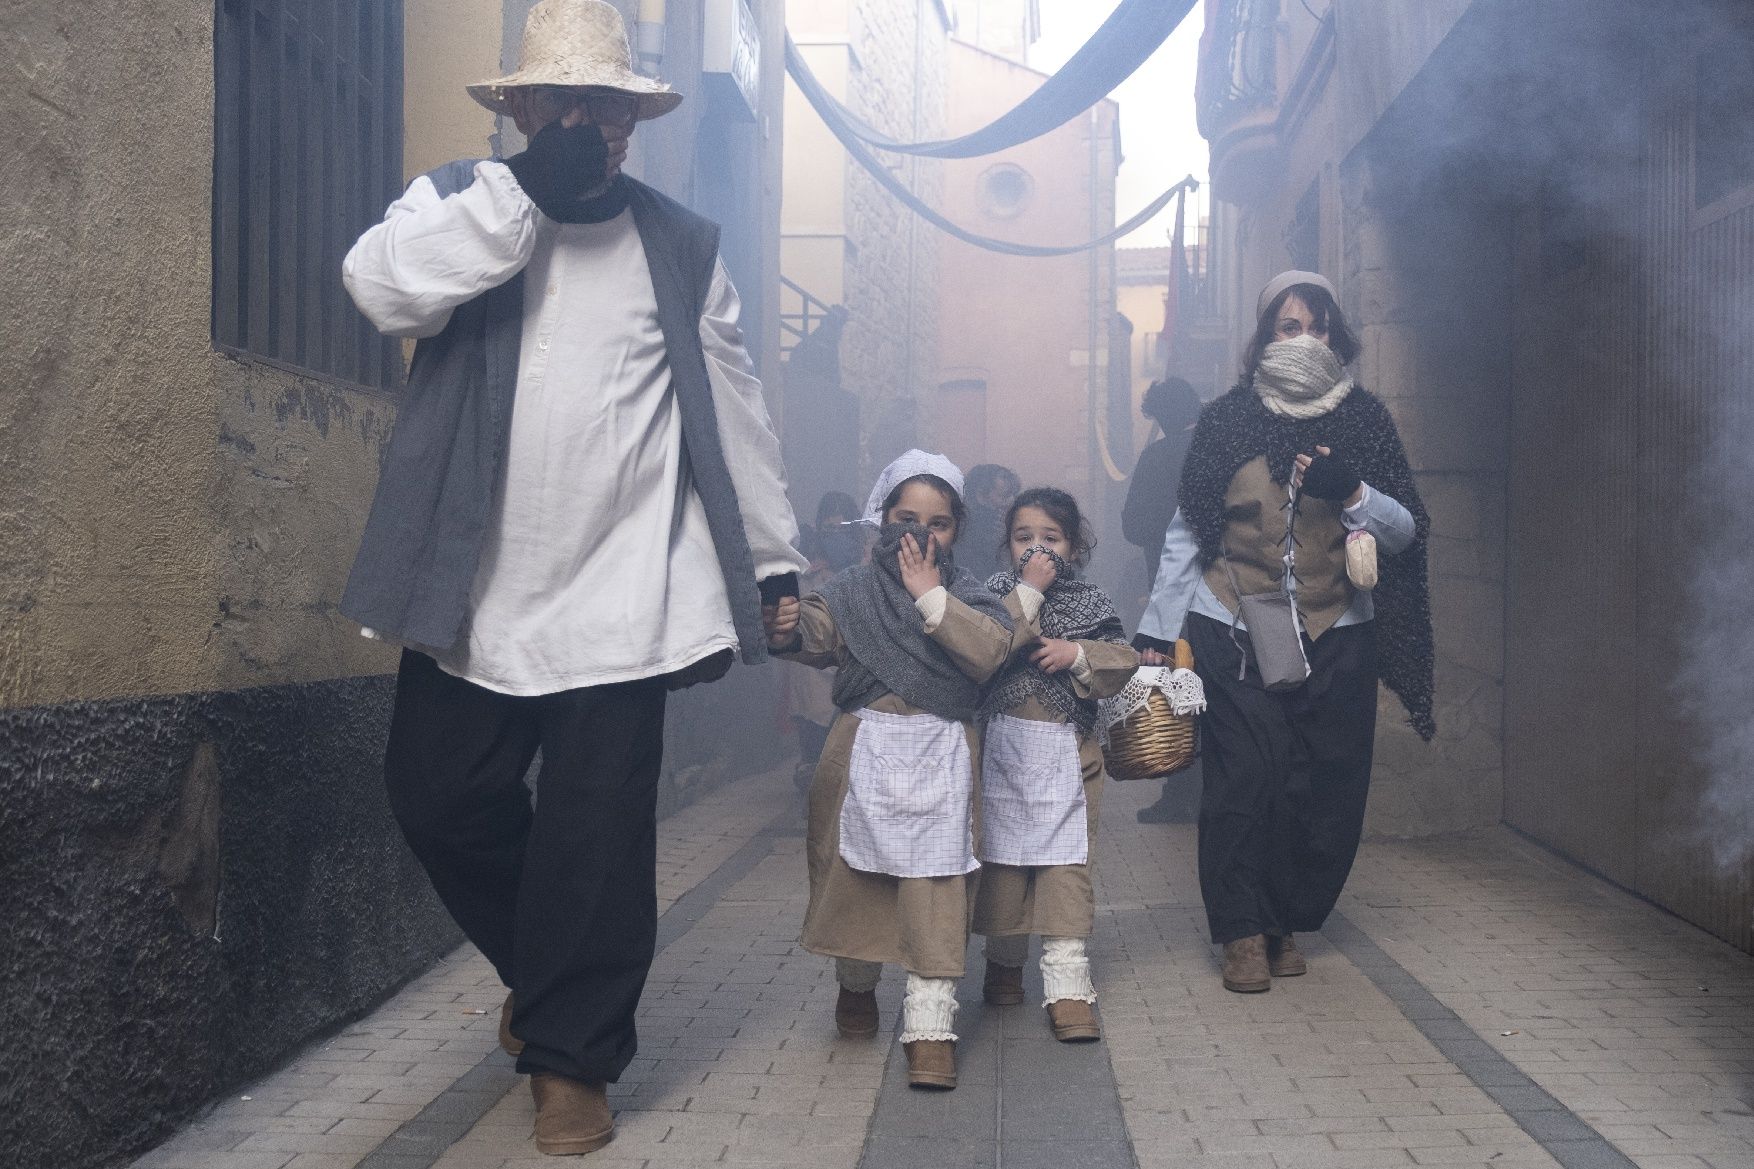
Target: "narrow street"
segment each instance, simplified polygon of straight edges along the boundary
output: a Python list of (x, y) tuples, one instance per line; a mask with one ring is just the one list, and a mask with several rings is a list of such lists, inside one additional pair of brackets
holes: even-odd
[[(1325, 935), (1306, 939), (1312, 971), (1257, 997), (1223, 992), (1201, 927), (1191, 825), (1137, 825), (1133, 812), (1158, 794), (1157, 784), (1108, 785), (1103, 813), (1096, 957), (1105, 1043), (1056, 1045), (1035, 1007), (982, 1008), (976, 962), (963, 985), (961, 1087), (943, 1095), (908, 1091), (895, 1043), (843, 1041), (834, 1035), (831, 964), (795, 946), (806, 891), (798, 798), (784, 772), (732, 784), (661, 825), (661, 947), (640, 1012), (641, 1055), (611, 1092), (619, 1133), (610, 1147), (576, 1163), (595, 1169), (682, 1169), (721, 1164), (833, 1167), (1124, 1167), (1147, 1169), (1368, 1169), (1380, 1166), (1743, 1168), (1754, 1165), (1754, 960), (1499, 829), (1436, 842), (1368, 843)], [(561, 1163), (534, 1151), (530, 1095), (494, 1042), (502, 989), (486, 963), (467, 946), (366, 1017), (229, 1098), (134, 1169), (530, 1169)], [(879, 990), (888, 1035), (903, 981), (891, 974)]]

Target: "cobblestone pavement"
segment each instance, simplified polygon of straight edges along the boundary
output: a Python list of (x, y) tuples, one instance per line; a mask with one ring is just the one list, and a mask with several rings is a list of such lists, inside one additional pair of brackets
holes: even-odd
[[(894, 1043), (835, 1038), (831, 965), (795, 946), (805, 895), (800, 803), (785, 771), (731, 785), (663, 823), (660, 832), (661, 949), (640, 1013), (641, 1054), (611, 1094), (619, 1131), (608, 1149), (571, 1163), (535, 1153), (528, 1092), (494, 1044), (502, 986), (468, 946), (373, 1012), (222, 1103), (134, 1166), (142, 1169), (514, 1169), (574, 1163), (594, 1169), (681, 1169), (726, 1164), (868, 1169), (916, 1160), (922, 1166), (1135, 1166), (1145, 1169), (1369, 1169), (1379, 1166), (1754, 1169), (1754, 960), (1500, 830), (1435, 841), (1367, 843), (1336, 916), (1323, 934), (1302, 938), (1311, 973), (1250, 997), (1222, 991), (1198, 900), (1192, 825), (1136, 825), (1132, 813), (1159, 793), (1159, 784), (1108, 786), (1099, 852), (1100, 917), (1092, 945), (1107, 1041), (1081, 1049), (1030, 1040), (1043, 1025), (1036, 1002), (1002, 1011), (970, 1004), (962, 1016), (968, 1082), (954, 1094), (912, 1094), (901, 1085)], [(886, 1027), (895, 1019), (901, 978), (891, 974), (879, 990)], [(1068, 1153), (1067, 1134), (1087, 1130), (1086, 1151)], [(978, 998), (978, 959), (963, 991)]]

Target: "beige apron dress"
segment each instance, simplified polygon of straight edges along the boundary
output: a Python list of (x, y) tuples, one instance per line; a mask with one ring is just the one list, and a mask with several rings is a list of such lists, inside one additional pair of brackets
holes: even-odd
[[(959, 978), (964, 974), (967, 936), (980, 869), (938, 876), (901, 876), (855, 868), (842, 855), (842, 810), (847, 799), (855, 746), (865, 722), (881, 715), (933, 717), (890, 693), (873, 700), (863, 712), (840, 712), (830, 730), (810, 793), (807, 838), (810, 896), (801, 938), (806, 950), (829, 956), (900, 965), (910, 973), (929, 978)], [(967, 677), (983, 683), (1008, 659), (1013, 632), (950, 596), (944, 618), (930, 635)], [(801, 601), (800, 651), (780, 656), (818, 668), (839, 667), (851, 658), (824, 601), (812, 594)], [(952, 723), (967, 749), (970, 766), (966, 832), (962, 838), (971, 854), (978, 843), (979, 738), (972, 722)]]

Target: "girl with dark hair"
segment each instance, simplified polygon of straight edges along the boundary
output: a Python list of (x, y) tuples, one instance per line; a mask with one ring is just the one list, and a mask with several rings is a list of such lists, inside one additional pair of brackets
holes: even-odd
[(982, 702), (983, 758), (981, 859), (984, 866), (972, 928), (987, 937), (984, 1000), (995, 1005), (1020, 1004), (1030, 934), (1041, 934), (1044, 1002), (1052, 1032), (1060, 1041), (1092, 1041), (1101, 1037), (1085, 941), (1093, 930), (1094, 904), (1090, 851), (1098, 816), (1104, 762), (1097, 734), (1097, 700), (1121, 692), (1139, 666), (1112, 603), (1099, 588), (1076, 578), (1095, 542), (1073, 496), (1055, 488), (1033, 488), (1018, 495), (1005, 518), (1012, 568), (988, 579), (987, 587), (1002, 598), (1016, 630), (1016, 649)]
[(843, 1037), (871, 1037), (879, 1029), (875, 989), (885, 962), (908, 970), (902, 1033), (912, 1087), (946, 1089), (955, 1087), (955, 984), (964, 972), (968, 925), (976, 882), (973, 805), (978, 741), (974, 724), (983, 684), (1004, 664), (1012, 646), (1012, 622), (1003, 605), (950, 556), (965, 517), (959, 470), (944, 456), (911, 450), (882, 472), (861, 522), (877, 528), (878, 538), (868, 563), (853, 565), (801, 600), (782, 600), (762, 612), (769, 645), (776, 655), (817, 668), (837, 668), (832, 697), (837, 711), (810, 790), (807, 840), (810, 898), (800, 941), (810, 951), (834, 957), (840, 987), (835, 1020)]
[(1433, 650), (1426, 573), (1428, 520), (1388, 409), (1344, 372), (1359, 350), (1328, 281), (1317, 273), (1286, 272), (1267, 284), (1257, 302), (1258, 324), (1244, 357), (1244, 380), (1203, 410), (1193, 435), (1153, 594), (1136, 639), (1147, 664), (1157, 664), (1184, 626), (1209, 703), (1202, 720), (1203, 782), (1199, 824), (1199, 873), (1212, 941), (1224, 945), (1223, 986), (1243, 993), (1269, 990), (1272, 978), (1299, 975), (1307, 968), (1292, 935), (1320, 928), (1342, 889), (1359, 843), (1371, 770), (1379, 679), (1402, 700), (1420, 737), (1432, 738)]

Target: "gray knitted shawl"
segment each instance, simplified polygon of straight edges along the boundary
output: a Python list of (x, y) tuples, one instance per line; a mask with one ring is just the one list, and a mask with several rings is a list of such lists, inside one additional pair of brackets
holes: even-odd
[[(898, 553), (903, 535), (912, 534), (920, 547), (925, 548), (928, 530), (920, 524), (890, 524), (882, 527), (870, 563), (849, 567), (819, 590), (850, 657), (838, 670), (831, 697), (839, 710), (856, 711), (889, 692), (913, 706), (946, 719), (965, 722), (973, 718), (979, 705), (980, 685), (964, 675), (925, 631), (918, 609), (901, 581)], [(939, 551), (940, 580), (952, 596), (1010, 630), (1012, 623), (1006, 608), (967, 571), (956, 567), (948, 550)]]
[[(1039, 621), (1043, 637), (1079, 641), (1088, 640), (1127, 643), (1124, 629), (1109, 597), (1099, 587), (1076, 579), (1076, 570), (1046, 548), (1033, 548), (1024, 554), (1024, 563), (1032, 555), (1046, 555), (1053, 560), (1058, 574), (1044, 595)], [(1009, 663), (991, 686), (981, 706), (980, 717), (983, 723), (997, 714), (1008, 712), (1032, 696), (1087, 734), (1094, 728), (1097, 716), (1097, 701), (1076, 696), (1067, 671), (1049, 675), (1024, 657)], [(990, 576), (985, 587), (998, 596), (1010, 595), (1020, 581), (1017, 571), (1006, 571)]]

